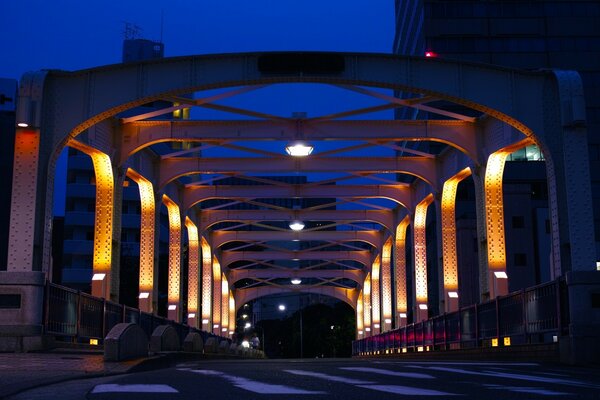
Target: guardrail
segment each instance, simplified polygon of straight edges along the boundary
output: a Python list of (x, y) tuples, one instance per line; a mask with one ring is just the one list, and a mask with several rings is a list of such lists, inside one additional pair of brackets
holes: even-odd
[(45, 289), (44, 328), (45, 334), (54, 336), (56, 340), (74, 343), (84, 343), (102, 345), (104, 339), (110, 330), (117, 324), (123, 322), (132, 322), (140, 325), (149, 338), (156, 327), (167, 324), (172, 326), (177, 331), (181, 344), (188, 332), (198, 332), (205, 342), (210, 337), (218, 337), (219, 341), (230, 339), (219, 336), (155, 315), (143, 312), (137, 309), (92, 296), (86, 293), (52, 283), (47, 282)]
[(352, 356), (365, 356), (426, 351), (435, 351), (516, 345), (521, 344), (544, 343), (556, 342), (559, 336), (568, 333), (569, 316), (567, 287), (563, 278), (529, 288), (483, 303), (463, 308), (455, 312), (447, 313), (410, 325), (376, 335), (353, 341), (352, 348)]

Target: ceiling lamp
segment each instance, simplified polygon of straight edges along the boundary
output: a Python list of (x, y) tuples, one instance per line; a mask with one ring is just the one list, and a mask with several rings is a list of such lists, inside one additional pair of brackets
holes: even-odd
[(296, 157), (303, 157), (307, 156), (311, 154), (313, 150), (313, 146), (311, 146), (305, 143), (301, 142), (295, 142), (285, 147), (285, 149), (288, 155)]
[(302, 230), (305, 226), (305, 224), (301, 221), (292, 221), (289, 225), (290, 229), (291, 229), (294, 231), (298, 231)]
[(298, 285), (302, 283), (302, 280), (298, 278), (294, 278), (290, 280), (293, 285)]

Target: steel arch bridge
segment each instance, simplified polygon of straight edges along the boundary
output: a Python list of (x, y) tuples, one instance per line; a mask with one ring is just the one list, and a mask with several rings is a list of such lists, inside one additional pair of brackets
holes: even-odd
[[(139, 185), (142, 212), (140, 238), (140, 309), (156, 311), (157, 216), (162, 202), (168, 209), (169, 221), (168, 316), (180, 322), (182, 305), (186, 303), (190, 325), (221, 333), (242, 303), (261, 296), (286, 291), (322, 293), (345, 301), (357, 311), (357, 335), (375, 334), (406, 323), (407, 303), (406, 275), (415, 274), (414, 313), (418, 319), (426, 318), (428, 291), (425, 228), (428, 207), (434, 207), (438, 217), (441, 308), (449, 312), (457, 308), (458, 276), (455, 222), (456, 189), (459, 182), (469, 176), (475, 182), (480, 263), (480, 292), (492, 298), (507, 292), (502, 180), (507, 155), (531, 143), (540, 146), (546, 159), (550, 208), (553, 276), (595, 269), (591, 201), (581, 83), (577, 73), (565, 71), (526, 71), (447, 60), (377, 54), (331, 53), (252, 53), (180, 57), (67, 72), (50, 70), (25, 74), (20, 81), (8, 261), (9, 287), (20, 287), (31, 305), (40, 299), (40, 282), (50, 277), (52, 201), (56, 159), (66, 145), (91, 156), (96, 177), (96, 202), (92, 294), (118, 301), (122, 187), (126, 178)], [(274, 85), (292, 83), (330, 85), (379, 100), (378, 106), (313, 117), (287, 117), (221, 105), (218, 101)], [(401, 106), (422, 110), (436, 117), (428, 120), (361, 120), (344, 118)], [(255, 142), (308, 140), (318, 151), (300, 159), (251, 145)], [(236, 120), (176, 120), (166, 117), (194, 106), (238, 114)], [(295, 174), (333, 174), (337, 177), (296, 184), (264, 177), (271, 172)], [(182, 243), (189, 246), (187, 299), (181, 296)], [(299, 208), (284, 207), (272, 199), (317, 199), (321, 204)], [(381, 147), (403, 154), (383, 157), (353, 155), (354, 150)], [(442, 152), (424, 152), (402, 143), (428, 141), (445, 144)], [(185, 143), (185, 147), (157, 157), (151, 146), (162, 143)], [(202, 155), (213, 146), (253, 155), (232, 157)], [(38, 326), (42, 310), (33, 310), (20, 319), (23, 326)], [(414, 265), (407, 265), (405, 258), (408, 226), (413, 237)], [(172, 105), (143, 113), (138, 107), (158, 100)], [(412, 93), (414, 98), (402, 99), (384, 94), (379, 88)], [(289, 231), (285, 224), (299, 219), (308, 223), (302, 232)], [(219, 184), (220, 178), (233, 176), (248, 184)], [(333, 150), (319, 151), (319, 142), (336, 143)], [(404, 183), (396, 179), (397, 173), (413, 177)], [(252, 281), (248, 288), (235, 287), (243, 279)], [(304, 279), (300, 285), (287, 284), (292, 277)], [(202, 95), (211, 89), (221, 89), (219, 95)], [(204, 206), (217, 199), (225, 206)], [(248, 210), (229, 207), (243, 202)], [(298, 262), (294, 268), (280, 261)], [(351, 205), (338, 210), (337, 204)], [(0, 309), (3, 320), (9, 315)]]

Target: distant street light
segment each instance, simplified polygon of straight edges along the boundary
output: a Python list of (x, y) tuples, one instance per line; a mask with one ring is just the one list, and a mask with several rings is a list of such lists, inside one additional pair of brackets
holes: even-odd
[(284, 311), (286, 310), (286, 306), (284, 304), (280, 304), (278, 307), (278, 308), (280, 311)]
[(246, 324), (244, 326), (245, 329), (248, 329), (252, 326), (250, 322), (246, 322)]

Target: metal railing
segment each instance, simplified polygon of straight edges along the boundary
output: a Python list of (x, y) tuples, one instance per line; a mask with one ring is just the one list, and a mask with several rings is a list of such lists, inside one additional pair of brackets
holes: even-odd
[(372, 355), (471, 348), (554, 342), (568, 331), (568, 301), (567, 288), (563, 278), (553, 281), (503, 296), (487, 302), (466, 307), (454, 312), (443, 314), (420, 322), (372, 336), (353, 341), (352, 352), (353, 356)]
[(150, 339), (155, 328), (161, 325), (170, 325), (177, 331), (181, 344), (189, 332), (198, 332), (205, 342), (210, 337), (217, 337), (221, 341), (230, 339), (219, 336), (155, 315), (143, 312), (137, 309), (92, 296), (86, 293), (52, 283), (47, 282), (45, 290), (44, 309), (44, 334), (55, 336), (56, 340), (74, 343), (96, 343), (102, 346), (103, 340), (111, 329), (119, 323), (128, 322), (139, 324)]

